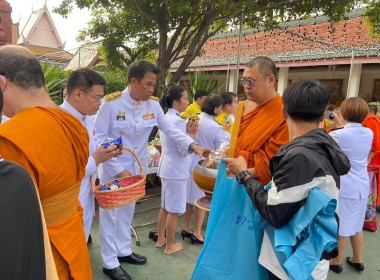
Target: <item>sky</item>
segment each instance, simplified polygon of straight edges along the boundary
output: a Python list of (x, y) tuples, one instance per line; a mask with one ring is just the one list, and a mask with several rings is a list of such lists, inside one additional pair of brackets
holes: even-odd
[(84, 42), (77, 42), (76, 38), (79, 33), (79, 30), (83, 29), (87, 24), (90, 18), (90, 10), (81, 10), (75, 7), (72, 13), (69, 14), (68, 18), (64, 18), (60, 15), (52, 12), (53, 8), (59, 6), (62, 0), (33, 0), (29, 1), (21, 0), (5, 0), (10, 4), (12, 8), (12, 22), (15, 23), (19, 22), (19, 32), (21, 33), (24, 27), (32, 12), (40, 9), (44, 6), (45, 2), (48, 8), (54, 23), (62, 42), (66, 42), (65, 49), (73, 53), (77, 50), (76, 49)]

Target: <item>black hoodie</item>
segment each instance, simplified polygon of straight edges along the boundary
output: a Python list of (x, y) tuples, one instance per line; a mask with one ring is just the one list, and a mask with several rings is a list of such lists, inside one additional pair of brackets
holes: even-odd
[(309, 188), (316, 187), (337, 200), (340, 183), (339, 177), (348, 173), (350, 169), (350, 164), (348, 158), (331, 137), (323, 129), (316, 129), (294, 139), (286, 145), (282, 146), (270, 161), (270, 169), (272, 176), (272, 181), (269, 183), (268, 188), (264, 188), (261, 183), (252, 178), (248, 178), (244, 183), (248, 194), (256, 208), (267, 222), (277, 228), (281, 227), (289, 222), (306, 201)]

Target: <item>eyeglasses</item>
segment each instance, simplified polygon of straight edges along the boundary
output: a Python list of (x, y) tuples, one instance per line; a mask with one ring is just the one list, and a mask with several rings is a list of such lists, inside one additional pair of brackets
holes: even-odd
[(98, 102), (100, 102), (103, 98), (103, 96), (98, 95), (94, 96), (90, 94), (86, 91), (82, 89), (78, 89), (80, 90), (86, 94), (87, 95), (91, 97), (97, 101)]
[(247, 85), (249, 87), (253, 87), (258, 81), (262, 80), (268, 76), (269, 76), (268, 74), (266, 75), (261, 78), (256, 80), (248, 79), (240, 79), (239, 82), (243, 87)]

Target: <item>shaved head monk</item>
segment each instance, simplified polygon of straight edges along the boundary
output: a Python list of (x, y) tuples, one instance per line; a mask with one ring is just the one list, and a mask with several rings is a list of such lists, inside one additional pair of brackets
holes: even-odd
[(84, 175), (89, 154), (88, 150), (89, 138), (86, 129), (74, 116), (56, 106), (49, 96), (45, 88), (44, 76), (38, 59), (26, 48), (18, 46), (5, 46), (0, 48), (0, 88), (3, 94), (4, 105), (3, 110), (4, 114), (12, 119), (0, 126), (0, 153), (4, 159), (13, 161), (25, 167), (35, 181), (41, 202), (51, 247), (59, 279), (92, 279), (92, 275), (88, 251), (83, 228), (82, 211), (78, 198), (81, 180)]
[(242, 115), (236, 143), (235, 158), (242, 156), (246, 159), (250, 173), (263, 184), (269, 183), (271, 179), (271, 175), (269, 169), (269, 159), (274, 156), (279, 147), (289, 142), (287, 125), (281, 114), (282, 110), (282, 101), (275, 89), (275, 83), (277, 76), (277, 70), (273, 61), (266, 57), (261, 56), (255, 58), (246, 65), (243, 75), (243, 79), (239, 80), (240, 83), (244, 88), (247, 100), (239, 104), (238, 113), (242, 108)]

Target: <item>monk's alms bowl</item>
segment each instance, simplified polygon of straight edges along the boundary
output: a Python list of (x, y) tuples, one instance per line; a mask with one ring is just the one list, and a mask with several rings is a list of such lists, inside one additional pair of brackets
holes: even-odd
[(204, 192), (205, 192), (206, 196), (211, 199), (214, 188), (215, 183), (216, 181), (218, 170), (216, 169), (212, 169), (202, 166), (203, 161), (205, 160), (202, 160), (198, 162), (198, 164), (194, 167), (193, 174), (193, 178), (199, 189), (200, 189)]

